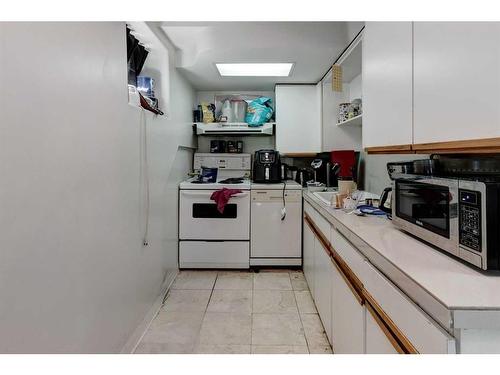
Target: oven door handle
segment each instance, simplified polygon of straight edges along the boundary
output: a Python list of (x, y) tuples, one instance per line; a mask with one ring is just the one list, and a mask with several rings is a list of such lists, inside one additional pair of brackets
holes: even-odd
[[(193, 197), (208, 197), (212, 195), (214, 191), (181, 191), (181, 195), (183, 195)], [(240, 198), (248, 196), (249, 192), (245, 192), (241, 193), (236, 194), (238, 195), (234, 195), (230, 198)]]

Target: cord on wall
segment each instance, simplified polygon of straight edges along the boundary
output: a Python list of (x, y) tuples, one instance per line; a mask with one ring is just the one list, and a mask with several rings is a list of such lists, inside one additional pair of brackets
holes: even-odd
[(143, 239), (143, 246), (149, 246), (148, 235), (149, 237), (149, 227), (150, 205), (150, 183), (149, 178), (148, 155), (147, 128), (146, 119), (146, 114), (143, 108), (141, 111), (141, 131), (143, 134), (143, 154), (144, 170), (145, 196), (145, 223)]

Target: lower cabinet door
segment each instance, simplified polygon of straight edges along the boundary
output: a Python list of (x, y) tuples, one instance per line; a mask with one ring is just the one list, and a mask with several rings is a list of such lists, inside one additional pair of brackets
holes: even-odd
[(332, 280), (331, 295), (332, 321), (332, 341), (333, 352), (339, 354), (364, 354), (365, 330), (365, 308), (355, 296), (338, 269), (334, 266), (331, 273)]
[(366, 315), (365, 346), (365, 350), (367, 354), (397, 354), (401, 352), (398, 350), (396, 345), (388, 337), (384, 331), (384, 329), (367, 307)]
[(314, 299), (315, 294), (314, 279), (314, 260), (315, 234), (304, 220), (303, 227), (303, 271), (311, 293)]
[(319, 315), (328, 338), (331, 344), (331, 328), (332, 324), (331, 305), (331, 301), (332, 269), (333, 265), (330, 258), (319, 240), (316, 240), (315, 245), (315, 272), (314, 276), (315, 294), (315, 302)]

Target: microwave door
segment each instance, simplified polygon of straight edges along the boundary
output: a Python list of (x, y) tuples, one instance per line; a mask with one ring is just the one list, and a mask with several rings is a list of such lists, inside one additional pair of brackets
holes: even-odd
[(442, 181), (438, 179), (428, 179), (430, 181), (396, 180), (396, 203), (395, 212), (398, 217), (447, 239), (456, 239), (457, 206), (456, 197), (456, 188), (453, 183), (450, 185), (449, 181)]

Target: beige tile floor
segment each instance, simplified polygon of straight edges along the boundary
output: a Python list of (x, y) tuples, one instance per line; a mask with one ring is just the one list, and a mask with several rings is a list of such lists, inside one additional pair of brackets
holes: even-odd
[(240, 271), (184, 271), (180, 272), (167, 296), (165, 303), (136, 349), (135, 353), (172, 353), (251, 354), (315, 354), (332, 352), (302, 271), (274, 270), (264, 270), (257, 273)]

